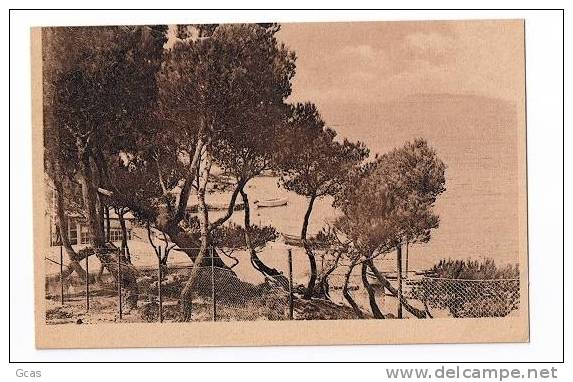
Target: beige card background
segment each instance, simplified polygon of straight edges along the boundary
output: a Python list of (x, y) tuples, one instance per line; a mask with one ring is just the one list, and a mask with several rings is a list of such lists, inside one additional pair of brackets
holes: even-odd
[[(519, 252), (521, 302), (518, 316), (504, 318), (456, 319), (348, 320), (326, 321), (254, 321), (232, 322), (154, 323), (127, 323), (84, 325), (45, 325), (45, 312), (44, 253), (49, 233), (48, 222), (44, 214), (46, 207), (43, 164), (42, 119), (42, 87), (41, 28), (33, 28), (31, 32), (32, 68), (32, 109), (34, 209), (34, 245), (36, 347), (41, 348), (82, 348), (214, 346), (297, 345), (370, 344), (445, 343), (520, 342), (529, 341), (529, 317), (528, 294), (526, 164), (525, 105), (525, 68), (524, 55), (516, 58), (514, 70), (523, 78), (523, 86), (518, 95), (517, 139), (518, 157), (518, 220), (514, 223), (518, 226), (519, 238), (518, 242)], [(503, 21), (510, 27), (521, 28), (523, 41), (524, 21)]]

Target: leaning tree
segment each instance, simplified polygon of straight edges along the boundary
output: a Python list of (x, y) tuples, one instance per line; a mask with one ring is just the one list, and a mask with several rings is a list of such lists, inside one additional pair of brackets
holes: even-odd
[(302, 221), (301, 240), (308, 258), (310, 267), (310, 276), (304, 296), (308, 300), (316, 293), (315, 286), (318, 275), (317, 265), (314, 252), (307, 238), (309, 224), (312, 211), (315, 201), (328, 195), (333, 196), (338, 193), (350, 174), (368, 155), (369, 151), (362, 142), (353, 143), (345, 139), (341, 141), (336, 140), (336, 132), (326, 127), (315, 105), (311, 103), (299, 103), (291, 106), (291, 112), (287, 125), (282, 133), (281, 146), (278, 160), (281, 171), (280, 184), (286, 189), (308, 198), (308, 205)]
[[(399, 299), (399, 317), (402, 305), (410, 312), (418, 317), (425, 317), (425, 313), (409, 305), (401, 293), (401, 269), (400, 249), (404, 243), (428, 242), (431, 237), (431, 231), (439, 227), (439, 217), (434, 211), (434, 205), (439, 195), (445, 191), (445, 165), (424, 139), (417, 139), (381, 156), (358, 172), (338, 195), (334, 203), (344, 214), (336, 223), (336, 228), (351, 242), (356, 255), (351, 258), (351, 265), (347, 275), (347, 281), (353, 268), (359, 264), (366, 264), (382, 285)], [(398, 256), (398, 289), (394, 288), (375, 266), (374, 258), (395, 250)], [(370, 295), (370, 302), (373, 312), (379, 311), (375, 300)], [(345, 297), (354, 306), (346, 292)], [(366, 290), (372, 291), (365, 282)]]
[(287, 281), (279, 271), (266, 265), (257, 255), (253, 241), (253, 228), (250, 218), (250, 203), (246, 187), (250, 180), (266, 171), (276, 167), (275, 160), (277, 153), (282, 150), (278, 138), (284, 128), (289, 109), (285, 101), (291, 92), (291, 81), (295, 73), (295, 54), (282, 44), (278, 43), (275, 36), (281, 26), (275, 24), (261, 25), (246, 25), (235, 27), (221, 27), (217, 31), (225, 48), (233, 58), (233, 75), (224, 94), (219, 100), (217, 107), (221, 114), (219, 133), (213, 141), (214, 158), (219, 167), (234, 178), (236, 184), (227, 215), (231, 212), (238, 192), (241, 196), (244, 208), (244, 220), (245, 240), (253, 267), (264, 275), (287, 286)]

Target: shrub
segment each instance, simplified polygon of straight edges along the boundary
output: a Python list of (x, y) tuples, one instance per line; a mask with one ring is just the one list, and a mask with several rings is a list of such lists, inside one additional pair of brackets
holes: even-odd
[(497, 267), (494, 260), (487, 259), (483, 261), (475, 260), (442, 260), (431, 269), (431, 277), (427, 277), (414, 285), (412, 289), (412, 297), (423, 301), (429, 308), (442, 309), (448, 309), (451, 315), (458, 318), (465, 317), (504, 317), (519, 307), (520, 294), (519, 269), (517, 264)]
[(518, 264), (509, 264), (502, 267), (498, 267), (493, 259), (488, 259), (482, 260), (461, 260), (443, 259), (430, 270), (433, 277), (453, 279), (469, 279), (473, 280), (496, 279), (512, 279), (519, 278), (519, 268)]

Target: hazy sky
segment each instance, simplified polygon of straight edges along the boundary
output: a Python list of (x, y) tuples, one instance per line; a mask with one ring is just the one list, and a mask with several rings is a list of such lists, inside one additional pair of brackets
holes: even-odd
[(412, 248), (412, 265), (419, 268), (428, 267), (441, 258), (491, 257), (503, 263), (517, 261), (519, 244), (518, 225), (518, 139), (522, 138), (517, 132), (524, 92), (523, 25), (521, 21), (481, 22), (408, 22), (283, 24), (279, 37), (297, 53), (297, 68), (291, 101), (311, 101), (316, 103), (325, 121), (342, 136), (363, 141), (375, 153), (383, 153), (417, 137), (424, 137), (446, 164), (446, 192), (439, 197), (436, 208), (440, 216), (440, 225), (429, 244)]
[(515, 94), (521, 90), (523, 73), (515, 68), (516, 57), (523, 56), (522, 21), (482, 21), (478, 22), (371, 22), (349, 23), (311, 23), (283, 24), (278, 37), (297, 53), (297, 72), (294, 82), (293, 100), (312, 100), (318, 104), (345, 102), (377, 103), (409, 94), (422, 93), (466, 93), (483, 95), (515, 101)]

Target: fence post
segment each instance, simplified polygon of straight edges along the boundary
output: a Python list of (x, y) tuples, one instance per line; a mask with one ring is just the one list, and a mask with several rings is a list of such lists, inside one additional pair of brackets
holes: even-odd
[(402, 305), (402, 252), (401, 245), (396, 246), (397, 256), (397, 271), (398, 293), (398, 309), (397, 314), (398, 318), (403, 318)]
[(294, 308), (293, 303), (293, 289), (292, 268), (292, 249), (288, 248), (288, 262), (289, 284), (289, 319), (293, 321), (293, 312)]
[(211, 277), (212, 299), (212, 321), (216, 321), (216, 314), (217, 316), (216, 307), (216, 299), (215, 282), (215, 278), (214, 273), (215, 269), (214, 264), (213, 247), (209, 247), (209, 254), (211, 262)]
[(60, 244), (60, 280), (61, 304), (63, 307), (64, 303), (64, 293), (63, 274), (63, 253), (62, 244)]
[(409, 243), (407, 240), (406, 245), (406, 249), (405, 266), (405, 278), (408, 279), (409, 277), (409, 273), (408, 275), (409, 269)]
[(161, 251), (162, 251), (161, 247), (159, 247), (158, 264), (158, 274), (157, 272), (158, 280), (158, 310), (159, 308), (158, 316), (159, 322), (161, 323), (163, 322), (163, 318), (162, 297), (162, 290), (161, 285), (162, 277), (161, 262), (162, 256)]
[(122, 318), (122, 288), (121, 284), (122, 282), (121, 277), (122, 279), (121, 266), (121, 258), (122, 254), (125, 250), (125, 247), (124, 247), (118, 251), (118, 260), (117, 264), (118, 268), (118, 275), (117, 279), (118, 285), (118, 298), (119, 316), (120, 321)]
[(89, 311), (89, 277), (89, 256), (90, 255), (86, 254), (86, 265), (85, 263), (86, 269), (86, 280), (85, 284), (86, 294), (86, 311)]

